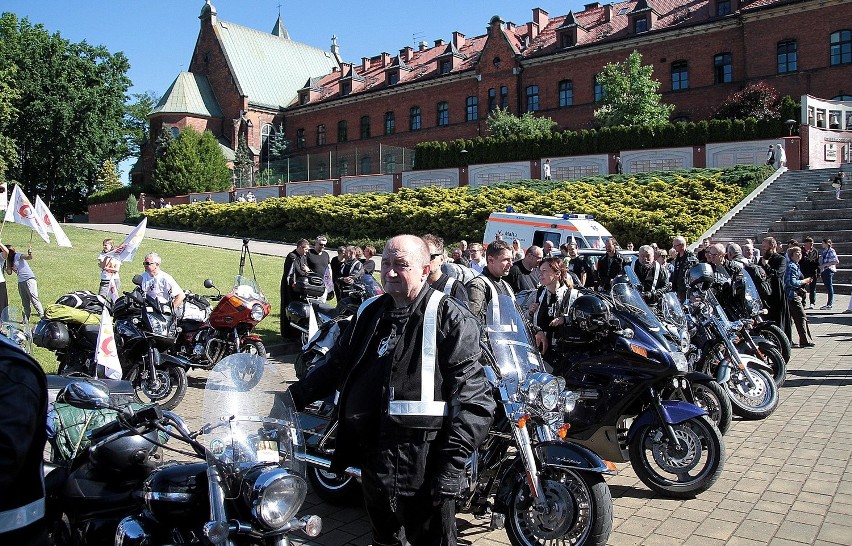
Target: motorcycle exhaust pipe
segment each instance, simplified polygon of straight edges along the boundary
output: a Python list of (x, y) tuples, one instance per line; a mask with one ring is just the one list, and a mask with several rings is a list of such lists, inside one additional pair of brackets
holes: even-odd
[[(331, 460), (306, 453), (296, 453), (296, 459), (309, 465), (324, 470), (330, 470), (331, 466)], [(353, 467), (349, 467), (344, 471), (348, 475), (354, 477), (359, 480), (361, 479), (361, 470)]]

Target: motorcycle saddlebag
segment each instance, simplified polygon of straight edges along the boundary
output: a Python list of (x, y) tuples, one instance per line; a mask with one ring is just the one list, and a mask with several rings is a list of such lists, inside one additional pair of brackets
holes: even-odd
[(45, 317), (50, 320), (59, 321), (78, 325), (83, 324), (95, 325), (100, 324), (100, 312), (94, 313), (84, 310), (61, 304), (50, 304), (45, 309)]
[(111, 307), (110, 302), (104, 297), (89, 291), (81, 290), (62, 295), (55, 303), (83, 310), (100, 315), (104, 307), (107, 306), (108, 311)]
[(61, 322), (42, 319), (36, 325), (33, 331), (33, 342), (37, 345), (52, 350), (59, 350), (67, 348), (70, 343), (70, 337), (67, 325)]
[(188, 293), (184, 302), (183, 314), (182, 319), (186, 321), (205, 322), (209, 318), (212, 311), (210, 302), (204, 297), (199, 295)]
[(317, 297), (326, 293), (326, 287), (322, 278), (318, 276), (297, 277), (293, 290), (295, 293), (311, 297)]

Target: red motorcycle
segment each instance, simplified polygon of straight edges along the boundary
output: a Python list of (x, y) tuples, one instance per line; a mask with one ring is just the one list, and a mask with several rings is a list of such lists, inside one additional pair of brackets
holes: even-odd
[(242, 273), (247, 255), (253, 272), (247, 239), (244, 239), (239, 271), (230, 294), (222, 295), (209, 278), (203, 282), (206, 289), (216, 289), (217, 294), (208, 297), (187, 293), (184, 305), (184, 312), (179, 324), (181, 332), (173, 350), (174, 355), (185, 360), (189, 367), (210, 370), (225, 357), (237, 353), (248, 353), (262, 356), (262, 360), (254, 359), (238, 360), (243, 363), (230, 369), (235, 384), (246, 389), (254, 387), (261, 380), (263, 369), (258, 363), (266, 362), (267, 352), (259, 335), (252, 333), (258, 323), (270, 314), (271, 306), (257, 285), (256, 279), (246, 278)]

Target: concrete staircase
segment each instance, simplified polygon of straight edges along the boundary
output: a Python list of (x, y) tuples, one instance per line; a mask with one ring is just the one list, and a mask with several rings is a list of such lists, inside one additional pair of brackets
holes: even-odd
[(767, 186), (742, 209), (709, 236), (715, 241), (726, 243), (731, 241), (743, 244), (746, 238), (754, 239), (757, 246), (765, 236), (774, 236), (784, 247), (791, 238), (801, 242), (804, 237), (811, 236), (819, 250), (823, 238), (832, 239), (834, 246), (840, 257), (841, 264), (834, 278), (834, 285), (837, 293), (852, 294), (852, 173), (847, 166), (842, 201), (837, 201), (829, 180), (838, 169), (787, 171)]

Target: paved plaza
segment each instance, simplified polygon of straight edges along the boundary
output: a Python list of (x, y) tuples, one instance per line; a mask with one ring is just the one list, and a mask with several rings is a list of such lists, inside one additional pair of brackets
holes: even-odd
[[(658, 544), (743, 545), (790, 545), (795, 544), (852, 545), (852, 425), (852, 314), (844, 314), (850, 296), (838, 296), (834, 311), (810, 311), (809, 316), (817, 348), (794, 349), (779, 407), (767, 420), (746, 421), (736, 418), (725, 438), (727, 461), (722, 476), (711, 489), (690, 500), (660, 499), (640, 482), (628, 464), (619, 464), (619, 474), (608, 479), (614, 502), (614, 521), (610, 545)], [(364, 546), (370, 543), (369, 525), (363, 508), (326, 505), (311, 493), (302, 512), (323, 516), (323, 533), (310, 542), (299, 535), (293, 537), (298, 543), (323, 546), (350, 545)], [(504, 530), (488, 531), (488, 522), (461, 515), (459, 519), (460, 540), (480, 546), (509, 544)], [(287, 355), (287, 347), (279, 346), (264, 379), (270, 387), (295, 380), (292, 355)], [(193, 371), (187, 398), (176, 410), (196, 425), (204, 377)]]

